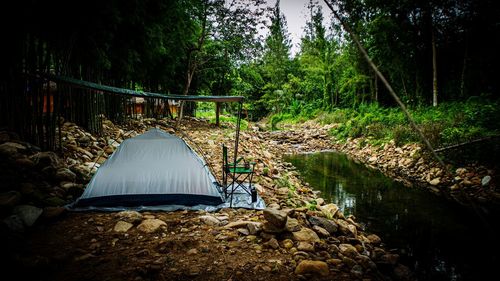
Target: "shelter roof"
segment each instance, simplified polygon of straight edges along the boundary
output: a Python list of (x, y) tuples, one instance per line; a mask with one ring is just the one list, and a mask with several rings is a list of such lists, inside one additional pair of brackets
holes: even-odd
[(150, 98), (155, 98), (172, 100), (193, 101), (223, 102), (242, 102), (245, 98), (242, 96), (205, 96), (183, 95), (172, 95), (148, 92), (138, 91), (127, 89), (109, 86), (63, 76), (59, 76), (50, 74), (42, 74), (43, 77), (51, 81), (64, 83), (73, 85), (77, 87), (101, 91), (106, 93), (122, 95), (135, 97)]

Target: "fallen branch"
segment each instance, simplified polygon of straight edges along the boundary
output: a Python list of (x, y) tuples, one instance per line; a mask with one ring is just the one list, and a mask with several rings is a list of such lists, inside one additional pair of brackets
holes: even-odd
[(497, 136), (491, 136), (483, 138), (472, 140), (473, 141), (464, 142), (457, 144), (452, 145), (434, 150), (436, 153), (439, 152), (445, 151), (447, 150), (456, 148), (468, 145), (493, 139), (495, 137), (499, 137)]

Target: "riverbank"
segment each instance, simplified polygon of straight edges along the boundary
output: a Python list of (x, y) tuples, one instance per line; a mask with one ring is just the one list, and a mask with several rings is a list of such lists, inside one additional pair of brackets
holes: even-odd
[(489, 205), (496, 206), (500, 205), (500, 191), (497, 184), (498, 172), (497, 167), (486, 166), (479, 163), (470, 163), (466, 165), (454, 168), (449, 164), (444, 168), (425, 151), (424, 147), (414, 143), (397, 146), (393, 140), (383, 145), (375, 145), (370, 143), (368, 139), (362, 137), (358, 138), (349, 138), (345, 141), (338, 140), (329, 134), (330, 130), (339, 125), (335, 124), (322, 125), (314, 121), (308, 121), (300, 124), (290, 124), (283, 130), (264, 133), (268, 143), (280, 144), (282, 148), (281, 153), (299, 153), (326, 150), (334, 150), (346, 154), (353, 159), (370, 167), (379, 170), (386, 175), (409, 186), (414, 185), (426, 188), (432, 192), (446, 197), (466, 206)]
[(384, 249), (382, 241), (377, 235), (367, 233), (354, 217), (344, 215), (335, 204), (327, 204), (301, 180), (288, 164), (281, 161), (281, 154), (291, 146), (304, 151), (330, 147), (331, 141), (327, 135), (308, 130), (297, 141), (279, 142), (270, 133), (249, 130), (241, 133), (240, 154), (248, 159), (256, 160), (256, 187), (268, 206), (265, 211), (234, 209), (223, 209), (213, 213), (187, 211), (165, 212), (78, 213), (68, 212), (61, 206), (77, 198), (96, 169), (124, 139), (142, 133), (153, 126), (183, 137), (194, 148), (199, 147), (216, 176), (220, 177), (222, 150), (221, 145), (233, 146), (234, 128), (219, 129), (202, 120), (188, 119), (179, 130), (174, 129), (172, 120), (134, 120), (122, 127), (105, 120), (103, 136), (94, 136), (74, 124), (64, 123), (62, 132), (63, 148), (59, 155), (52, 152), (40, 152), (36, 147), (18, 140), (15, 134), (3, 132), (0, 146), (2, 191), (0, 203), (2, 214), (1, 240), (3, 251), (1, 261), (8, 274), (16, 279), (67, 280), (188, 280), (301, 280), (307, 278), (330, 280), (383, 280), (389, 278), (407, 280), (412, 278), (408, 268), (398, 263), (398, 255)]

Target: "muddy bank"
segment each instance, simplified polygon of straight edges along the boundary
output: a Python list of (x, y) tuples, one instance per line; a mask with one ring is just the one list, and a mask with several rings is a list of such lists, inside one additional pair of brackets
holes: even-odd
[(265, 211), (225, 209), (213, 213), (186, 211), (167, 212), (81, 213), (67, 212), (62, 206), (78, 197), (95, 170), (116, 148), (123, 140), (141, 133), (153, 126), (181, 136), (204, 156), (217, 177), (221, 177), (222, 143), (232, 148), (234, 136), (233, 128), (219, 129), (202, 120), (188, 119), (178, 130), (170, 120), (131, 120), (131, 122), (120, 127), (105, 120), (103, 136), (94, 136), (72, 123), (64, 123), (62, 133), (62, 149), (61, 153), (41, 152), (35, 147), (19, 140), (13, 133), (1, 132), (0, 154), (3, 171), (0, 175), (2, 184), (0, 202), (2, 224), (1, 228), (2, 258), (1, 264), (17, 279), (64, 280), (185, 280), (189, 279), (208, 280), (300, 280), (308, 278), (330, 280), (384, 280), (389, 278), (407, 280), (412, 278), (408, 268), (398, 263), (398, 255), (384, 249), (382, 240), (376, 235), (365, 232), (352, 216), (345, 217), (335, 204), (325, 204), (279, 156), (291, 147), (305, 151), (327, 147), (332, 143), (326, 134), (306, 130), (299, 141), (279, 141), (268, 133), (249, 130), (241, 134), (240, 154), (250, 160), (256, 161), (256, 187), (268, 206)]

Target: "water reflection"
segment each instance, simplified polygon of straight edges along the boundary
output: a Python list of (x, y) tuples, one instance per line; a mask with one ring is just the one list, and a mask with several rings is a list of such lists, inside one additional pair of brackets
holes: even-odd
[(371, 231), (380, 235), (388, 248), (398, 248), (404, 262), (415, 270), (420, 280), (491, 280), (499, 261), (499, 246), (493, 234), (500, 230), (495, 221), (496, 215), (480, 220), (474, 212), (463, 208), (421, 189), (406, 187), (372, 170), (350, 160), (346, 156), (336, 153), (307, 154), (290, 156), (285, 159), (293, 164), (312, 187), (321, 191), (321, 197), (338, 205), (345, 214), (352, 214)]

